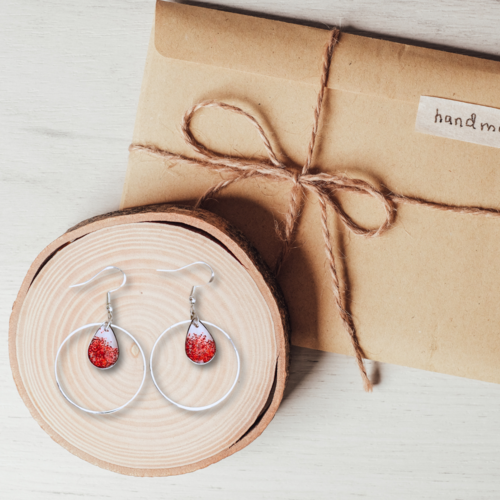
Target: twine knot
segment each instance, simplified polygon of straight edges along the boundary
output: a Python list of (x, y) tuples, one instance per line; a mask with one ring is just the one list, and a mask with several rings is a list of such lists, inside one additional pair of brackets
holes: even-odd
[(297, 171), (293, 171), (292, 174), (292, 180), (295, 186), (297, 187), (301, 187), (302, 185), (301, 179), (303, 175), (302, 173)]

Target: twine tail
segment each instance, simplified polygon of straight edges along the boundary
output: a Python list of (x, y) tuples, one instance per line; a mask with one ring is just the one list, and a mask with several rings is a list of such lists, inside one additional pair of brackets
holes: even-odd
[(333, 249), (331, 243), (330, 232), (328, 227), (327, 210), (328, 198), (326, 194), (318, 192), (318, 196), (321, 207), (321, 215), (322, 229), (325, 245), (325, 250), (327, 257), (332, 278), (333, 290), (335, 301), (345, 329), (348, 333), (362, 379), (364, 390), (367, 392), (371, 392), (373, 388), (366, 371), (363, 360), (364, 354), (359, 342), (356, 332), (352, 317), (347, 311), (345, 305), (346, 300), (344, 291), (341, 288), (338, 276)]
[(194, 206), (195, 209), (200, 208), (203, 203), (207, 200), (214, 197), (217, 193), (238, 180), (237, 176), (233, 178), (220, 182), (216, 185), (208, 189), (197, 201)]
[(274, 270), (276, 277), (280, 272), (283, 264), (287, 258), (291, 250), (292, 243), (296, 229), (303, 202), (303, 191), (301, 185), (296, 181), (290, 193), (290, 203), (285, 218), (285, 224), (283, 232), (279, 231), (279, 227), (277, 227), (278, 233), (282, 240), (282, 246), (279, 254), (276, 260)]

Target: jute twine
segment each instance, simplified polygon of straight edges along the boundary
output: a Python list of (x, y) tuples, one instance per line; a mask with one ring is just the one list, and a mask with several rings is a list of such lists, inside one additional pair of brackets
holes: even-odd
[[(141, 151), (180, 164), (204, 167), (225, 175), (225, 179), (208, 190), (198, 201), (196, 206), (200, 206), (205, 200), (212, 197), (231, 184), (250, 178), (264, 178), (277, 182), (291, 183), (290, 200), (284, 223), (283, 229), (276, 227), (283, 244), (275, 265), (275, 272), (278, 274), (291, 249), (303, 205), (306, 191), (312, 194), (319, 199), (324, 246), (331, 276), (332, 288), (337, 309), (350, 340), (361, 375), (365, 391), (372, 391), (372, 385), (367, 375), (363, 360), (366, 357), (360, 344), (352, 317), (348, 310), (346, 286), (341, 287), (328, 222), (328, 208), (332, 209), (347, 228), (355, 234), (370, 238), (381, 236), (390, 228), (396, 217), (396, 204), (406, 204), (417, 205), (433, 209), (464, 214), (500, 217), (500, 210), (479, 207), (450, 205), (383, 191), (362, 180), (341, 175), (321, 173), (310, 173), (315, 150), (319, 122), (334, 49), (338, 42), (340, 34), (339, 30), (332, 30), (329, 42), (325, 48), (322, 61), (322, 74), (306, 161), (300, 172), (289, 168), (278, 159), (264, 130), (252, 115), (237, 107), (221, 102), (211, 100), (202, 102), (192, 107), (185, 113), (182, 123), (182, 134), (184, 139), (200, 157), (192, 158), (170, 152), (150, 145), (132, 144), (129, 151)], [(206, 147), (195, 139), (190, 128), (191, 121), (195, 113), (202, 108), (218, 108), (238, 114), (249, 120), (256, 129), (261, 138), (269, 159), (257, 160), (220, 154)], [(340, 191), (369, 195), (379, 201), (385, 211), (385, 221), (375, 229), (364, 228), (352, 220), (335, 197), (335, 193)]]

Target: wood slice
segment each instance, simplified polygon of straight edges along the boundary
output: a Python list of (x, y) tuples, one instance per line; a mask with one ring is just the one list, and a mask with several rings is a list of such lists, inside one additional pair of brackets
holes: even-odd
[[(10, 321), (9, 341), (10, 361), (18, 390), (33, 416), (52, 438), (71, 452), (93, 464), (124, 474), (139, 476), (164, 476), (190, 472), (214, 463), (245, 447), (261, 434), (275, 414), (282, 398), (288, 371), (288, 318), (283, 298), (270, 271), (241, 233), (210, 212), (168, 205), (156, 205), (115, 212), (88, 220), (71, 229), (46, 248), (31, 266), (19, 292)], [(133, 334), (144, 350), (148, 368), (145, 384), (139, 396), (124, 410), (108, 415), (87, 414), (68, 403), (57, 388), (54, 373), (54, 361), (59, 346), (72, 331), (84, 325), (105, 321), (105, 293), (121, 283), (120, 273), (108, 271), (86, 286), (69, 289), (70, 285), (83, 282), (110, 264), (126, 271), (128, 284), (112, 295), (114, 323)], [(241, 355), (241, 373), (235, 389), (223, 403), (207, 411), (191, 412), (177, 408), (160, 396), (149, 375), (149, 356), (155, 340), (169, 326), (189, 318), (189, 294), (193, 285), (205, 283), (209, 277), (208, 270), (199, 265), (177, 273), (158, 273), (156, 269), (174, 269), (198, 260), (208, 262), (215, 270), (215, 282), (197, 290), (197, 311), (201, 319), (219, 326), (231, 336)], [(113, 369), (103, 371), (92, 366), (87, 357), (87, 347), (95, 331), (95, 326), (76, 335), (62, 348), (58, 369), (63, 387), (78, 404), (97, 410), (115, 408), (130, 399), (140, 384), (143, 372), (143, 361), (138, 348), (127, 336), (117, 331), (121, 357)], [(173, 330), (161, 340), (155, 352), (155, 376), (165, 394), (184, 405), (201, 406), (214, 402), (228, 390), (236, 375), (236, 356), (228, 340), (217, 329), (210, 329), (217, 343), (217, 356), (207, 366), (197, 366), (189, 361), (184, 352), (184, 341), (187, 329), (186, 325)]]

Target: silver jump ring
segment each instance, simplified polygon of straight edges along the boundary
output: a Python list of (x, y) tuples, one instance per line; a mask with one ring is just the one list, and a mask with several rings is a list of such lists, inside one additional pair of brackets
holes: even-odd
[(153, 370), (153, 356), (158, 343), (164, 335), (174, 328), (181, 325), (191, 323), (191, 320), (186, 320), (175, 324), (166, 329), (157, 339), (152, 349), (150, 357), (150, 371), (153, 382), (160, 393), (165, 399), (179, 408), (190, 411), (203, 411), (215, 407), (227, 398), (234, 388), (238, 380), (240, 372), (240, 359), (238, 351), (234, 343), (230, 337), (226, 332), (216, 325), (205, 321), (203, 323), (217, 329), (224, 334), (231, 344), (235, 351), (237, 362), (237, 371), (235, 379), (229, 390), (218, 400), (210, 405), (199, 407), (191, 407), (179, 404), (164, 394), (158, 385), (155, 378)]
[(92, 414), (109, 414), (114, 413), (126, 407), (134, 400), (141, 390), (145, 380), (147, 369), (146, 359), (143, 351), (137, 340), (127, 331), (122, 328), (115, 325), (111, 325), (112, 328), (117, 329), (129, 336), (138, 347), (142, 356), (143, 362), (143, 377), (139, 388), (132, 398), (130, 399), (124, 404), (114, 409), (101, 411), (97, 410), (91, 410), (83, 407), (74, 402), (64, 391), (58, 377), (58, 358), (63, 347), (67, 342), (71, 338), (76, 334), (85, 329), (88, 328), (102, 325), (102, 323), (92, 323), (81, 327), (75, 330), (70, 334), (66, 338), (62, 343), (59, 348), (56, 355), (54, 366), (55, 377), (58, 388), (67, 401), (82, 411)]

